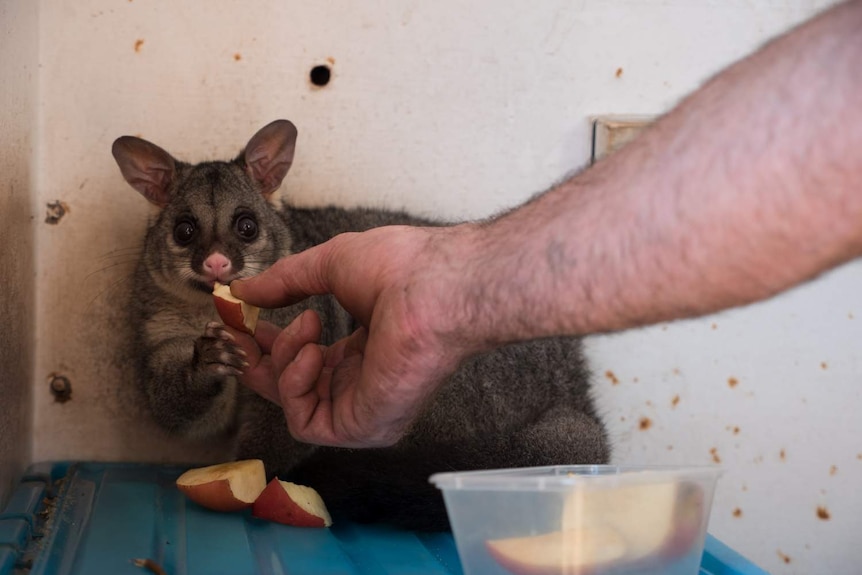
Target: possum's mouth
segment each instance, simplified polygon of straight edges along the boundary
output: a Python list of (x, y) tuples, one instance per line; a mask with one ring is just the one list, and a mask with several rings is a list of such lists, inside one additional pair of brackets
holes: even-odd
[(211, 280), (193, 279), (189, 280), (192, 287), (196, 290), (209, 294), (213, 293), (214, 286), (216, 281), (223, 284), (228, 285), (234, 280), (239, 279), (242, 277), (239, 273), (226, 279)]
[(212, 294), (214, 287), (214, 282), (207, 282), (199, 280), (191, 280), (190, 283), (192, 287), (196, 290), (200, 291), (207, 294)]

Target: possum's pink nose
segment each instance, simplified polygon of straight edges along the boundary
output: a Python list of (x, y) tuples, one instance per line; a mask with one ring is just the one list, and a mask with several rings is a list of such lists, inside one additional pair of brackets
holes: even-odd
[(206, 258), (203, 264), (203, 269), (205, 274), (209, 280), (218, 281), (222, 281), (230, 276), (232, 269), (231, 260), (219, 252), (215, 252)]

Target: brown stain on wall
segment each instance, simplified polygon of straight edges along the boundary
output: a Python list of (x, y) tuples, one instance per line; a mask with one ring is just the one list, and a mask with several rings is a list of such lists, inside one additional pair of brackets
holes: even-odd
[(742, 517), (743, 514), (741, 509), (737, 507), (737, 508), (734, 509), (732, 514), (735, 518), (739, 518)]
[(736, 387), (739, 383), (738, 379), (734, 377), (730, 377), (727, 381), (728, 385), (731, 389)]
[(619, 380), (616, 376), (611, 370), (607, 370), (604, 375), (610, 381), (612, 385), (617, 385), (619, 384)]
[(139, 53), (144, 43), (144, 39), (137, 39), (134, 44), (134, 49), (136, 53)]
[(621, 78), (623, 74), (623, 69), (622, 67), (618, 67), (615, 73), (615, 77), (617, 78)]
[(780, 559), (786, 564), (790, 564), (791, 562), (791, 558), (780, 550), (777, 550), (777, 553)]
[(640, 420), (639, 425), (639, 429), (643, 431), (647, 430), (652, 426), (652, 422), (650, 418), (646, 417), (642, 417)]
[(831, 514), (825, 506), (818, 506), (816, 512), (818, 519), (822, 520), (827, 521), (831, 519)]
[(716, 464), (721, 463), (721, 459), (718, 453), (718, 448), (714, 447), (710, 449), (710, 452), (712, 459)]
[(674, 396), (671, 401), (671, 406), (674, 408), (679, 404), (680, 400), (680, 396), (678, 394)]

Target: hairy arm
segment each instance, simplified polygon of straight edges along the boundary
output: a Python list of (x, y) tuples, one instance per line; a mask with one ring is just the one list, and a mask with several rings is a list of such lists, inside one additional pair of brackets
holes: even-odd
[(262, 306), (286, 305), (314, 293), (332, 293), (365, 327), (327, 349), (316, 344), (317, 319), (304, 314), (272, 342), (258, 342), (272, 359), (250, 367), (242, 381), (283, 406), (290, 430), (299, 440), (360, 447), (395, 442), (433, 391), (467, 356), (506, 342), (555, 335), (605, 332), (698, 315), (761, 300), (862, 253), (862, 4), (857, 0), (833, 9), (779, 39), (715, 77), (623, 150), (513, 211), (490, 221), (447, 228), (381, 228), (358, 234), (346, 234), (280, 262), (256, 278), (232, 284), (234, 294)]
[(760, 300), (812, 277), (862, 253), (862, 2), (847, 3), (772, 43), (714, 78), (624, 149), (517, 210), (478, 227), (471, 236), (475, 246), (468, 267), (476, 270), (477, 297), (467, 293), (463, 312), (489, 342), (553, 334), (603, 332), (703, 314)]

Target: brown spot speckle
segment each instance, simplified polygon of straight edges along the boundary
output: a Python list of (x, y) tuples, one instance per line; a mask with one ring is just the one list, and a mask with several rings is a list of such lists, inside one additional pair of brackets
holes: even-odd
[(233, 59), (236, 61), (241, 61), (242, 59), (242, 55), (238, 52), (233, 55)]
[(737, 507), (737, 508), (734, 509), (732, 514), (735, 518), (739, 518), (742, 517), (743, 514), (741, 509)]
[(679, 404), (680, 400), (680, 396), (678, 394), (674, 396), (671, 401), (671, 406), (674, 408)]
[(738, 379), (734, 377), (730, 377), (729, 379), (728, 377), (727, 383), (730, 388), (735, 388), (738, 384), (739, 383)]
[(786, 453), (785, 449), (782, 448), (779, 453), (780, 460), (782, 461), (786, 461)]
[(139, 53), (144, 43), (144, 39), (137, 39), (134, 44), (134, 49), (136, 53)]
[(616, 376), (611, 370), (607, 370), (605, 373), (605, 377), (610, 381), (612, 385), (617, 385), (619, 384), (619, 380)]
[(643, 431), (647, 430), (652, 426), (652, 422), (650, 418), (646, 417), (642, 417), (640, 420), (639, 425), (639, 429)]
[(717, 325), (716, 323), (712, 323), (711, 325), (711, 329), (714, 330), (716, 330), (718, 326)]
[(672, 451), (674, 448), (674, 446), (672, 445), (668, 445), (667, 448), (668, 451)]
[(848, 319), (854, 319), (854, 315), (851, 311), (849, 314), (848, 312)]
[(69, 205), (60, 200), (55, 200), (57, 201), (46, 203), (46, 212), (45, 223), (52, 225), (58, 224), (65, 215), (70, 212)]
[(623, 73), (623, 69), (622, 67), (618, 67), (615, 73), (615, 77), (619, 78), (622, 77)]
[(733, 430), (733, 434), (736, 435), (740, 433), (740, 427), (736, 426), (734, 426), (732, 432)]
[(791, 558), (780, 550), (777, 550), (777, 553), (780, 559), (786, 564), (790, 564), (791, 562)]
[(827, 508), (823, 506), (818, 506), (816, 512), (817, 517), (821, 520), (826, 521), (830, 520), (831, 516)]
[(674, 368), (672, 372), (673, 374), (679, 376), (681, 373), (679, 369), (678, 368)]
[(639, 382), (639, 378), (638, 377), (634, 377), (633, 379), (633, 383), (637, 383)]
[(720, 456), (719, 456), (717, 448), (714, 447), (710, 449), (710, 452), (713, 462), (717, 464), (722, 462), (721, 461)]
[(838, 471), (838, 469), (836, 465), (832, 465), (830, 468), (829, 474), (832, 476), (836, 475)]
[(336, 62), (334, 58), (332, 57), (327, 57), (326, 60), (329, 64), (330, 66), (334, 66)]
[(828, 365), (826, 362), (822, 362), (821, 361), (820, 366), (822, 370), (826, 370), (828, 369)]

